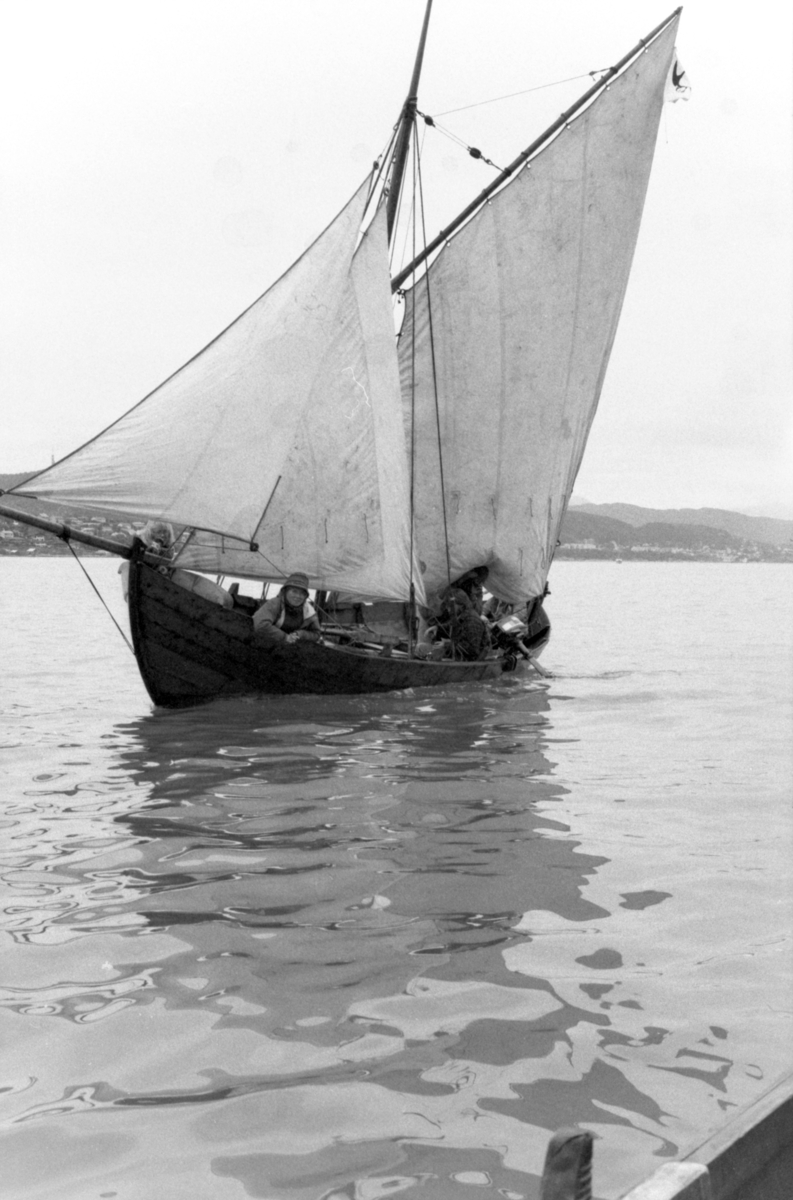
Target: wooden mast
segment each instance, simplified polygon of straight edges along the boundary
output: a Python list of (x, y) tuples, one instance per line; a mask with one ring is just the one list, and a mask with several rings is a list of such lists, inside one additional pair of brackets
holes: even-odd
[[(410, 136), (415, 124), (419, 80), (422, 66), (432, 4), (432, 0), (427, 0), (423, 24), (408, 93), (401, 112), (393, 159), (386, 210), (388, 240), (390, 245), (393, 238), (410, 141)], [(415, 589), (413, 578), (412, 531), (411, 534), (411, 575), (408, 626), (408, 658), (413, 659), (416, 612)], [(411, 532), (413, 527), (413, 504), (411, 483)]]
[(390, 242), (393, 233), (407, 158), (410, 136), (415, 120), (418, 88), (432, 4), (432, 0), (427, 0), (423, 25), (409, 89), (400, 117), (400, 125), (395, 148), (387, 204), (387, 234)]
[[(414, 126), (418, 87), (433, 0), (427, 0), (425, 14), (408, 94), (402, 109), (394, 153), (387, 204), (387, 228), (389, 240), (392, 236), (407, 159), (411, 131)], [(66, 542), (73, 540), (127, 558), (132, 556), (134, 549), (130, 546), (92, 534), (87, 534), (64, 523), (50, 521), (0, 504), (0, 515), (35, 527), (52, 534)], [(0, 496), (13, 493), (7, 493), (0, 489)]]

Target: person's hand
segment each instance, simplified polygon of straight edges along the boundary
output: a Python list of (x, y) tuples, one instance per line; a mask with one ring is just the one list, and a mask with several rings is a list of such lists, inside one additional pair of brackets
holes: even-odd
[(289, 644), (295, 644), (299, 639), (299, 631), (295, 631), (286, 635), (286, 642)]

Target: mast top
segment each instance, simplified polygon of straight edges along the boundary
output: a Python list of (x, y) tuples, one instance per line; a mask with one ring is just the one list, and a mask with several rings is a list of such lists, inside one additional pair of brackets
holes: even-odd
[[(682, 6), (678, 6), (665, 20), (661, 22), (614, 65), (599, 78), (589, 89), (506, 167), (434, 238), (424, 247), (422, 251), (391, 280), (392, 292), (397, 291), (413, 272), (495, 192), (527, 161), (581, 109), (598, 93), (634, 58), (638, 55), (675, 20), (680, 17)], [(389, 219), (393, 196), (389, 195)], [(431, 1), (429, 0), (427, 16), (425, 20), (425, 32)]]
[(422, 65), (432, 4), (432, 0), (427, 0), (426, 9), (415, 62), (408, 93), (402, 109), (394, 155), (387, 206), (387, 230), (389, 242), (393, 233), (407, 158), (411, 130), (414, 123), (419, 81)]

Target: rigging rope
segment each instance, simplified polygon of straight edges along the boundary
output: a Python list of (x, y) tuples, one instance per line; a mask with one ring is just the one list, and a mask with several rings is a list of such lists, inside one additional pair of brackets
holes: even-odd
[(63, 539), (91, 585), (126, 644), (130, 651), (134, 656), (134, 650), (132, 645), (116, 619), (113, 615), (104, 599), (74, 549), (69, 538), (65, 536)]
[[(504, 95), (442, 112), (439, 116), (449, 115), (524, 95), (585, 78), (596, 80), (597, 77), (606, 73), (608, 69), (597, 69), (586, 73)], [(483, 162), (500, 172), (504, 170), (488, 158), (476, 147), (468, 145), (464, 140), (447, 128), (439, 123), (437, 118), (416, 109), (417, 116), (421, 116), (427, 126), (434, 128), (461, 147), (465, 149), (470, 156)]]
[(441, 112), (439, 116), (445, 116), (509, 99), (541, 90), (586, 78), (594, 79), (599, 75), (603, 74), (609, 69), (596, 69), (591, 71), (545, 84), (536, 86), (516, 92), (492, 98)]
[(259, 548), (256, 552), (261, 557), (272, 567), (274, 572), (278, 577), (280, 579), (285, 579), (289, 576), (287, 572), (276, 564)]
[[(414, 536), (415, 514), (414, 504), (415, 490), (415, 415), (416, 381), (415, 363), (416, 355), (416, 340), (415, 336), (416, 322), (415, 302), (412, 306), (411, 355), (411, 415), (410, 438), (410, 478), (409, 485), (410, 546), (411, 598), (414, 592), (413, 574), (414, 566)], [(414, 117), (413, 125), (412, 170), (413, 180), (411, 205), (414, 218), (412, 224), (413, 260), (416, 256), (416, 240), (417, 234), (415, 216), (416, 178), (416, 162), (418, 150)], [(411, 625), (413, 616), (411, 611)]]
[[(436, 361), (429, 272), (426, 271), (423, 278), (426, 291), (430, 348), (432, 368), (433, 390), (436, 426), (444, 535), (444, 539), (447, 573), (447, 582), (451, 586), (451, 573), (444, 472)], [(417, 145), (415, 154), (418, 185), (419, 208), (422, 226), (422, 240), (425, 247), (427, 243), (423, 187), (420, 156)], [(413, 351), (415, 356), (415, 293), (413, 303), (413, 322), (414, 328)]]
[(438, 131), (461, 147), (465, 149), (470, 156), (474, 158), (482, 161), (496, 170), (500, 172), (504, 170), (488, 158), (476, 147), (468, 145), (466, 142), (451, 131), (438, 124), (435, 118), (417, 110), (417, 115), (422, 117), (426, 126), (437, 129)]
[[(405, 259), (405, 251), (411, 230), (415, 225), (415, 191), (412, 196), (405, 223), (405, 231), (401, 254), (397, 257), (396, 250), (396, 231), (392, 241), (389, 263), (390, 268), (393, 274), (395, 260), (404, 263)], [(401, 193), (394, 223), (394, 231), (398, 230), (402, 214), (402, 206), (405, 195), (406, 189)], [(418, 136), (414, 120), (414, 142)], [(400, 291), (396, 295), (404, 297), (404, 292)], [(422, 132), (422, 146), (426, 130)]]
[(390, 137), (384, 148), (373, 162), (370, 180), (370, 185), (363, 216), (364, 221), (370, 204), (389, 166), (398, 130), (398, 122), (394, 127)]

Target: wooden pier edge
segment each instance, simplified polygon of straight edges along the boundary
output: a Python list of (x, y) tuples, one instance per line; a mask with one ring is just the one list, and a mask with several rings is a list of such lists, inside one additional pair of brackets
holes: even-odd
[(667, 1163), (647, 1179), (623, 1195), (622, 1200), (789, 1200), (793, 1192), (793, 1076), (787, 1076), (775, 1084), (763, 1095), (679, 1161)]

